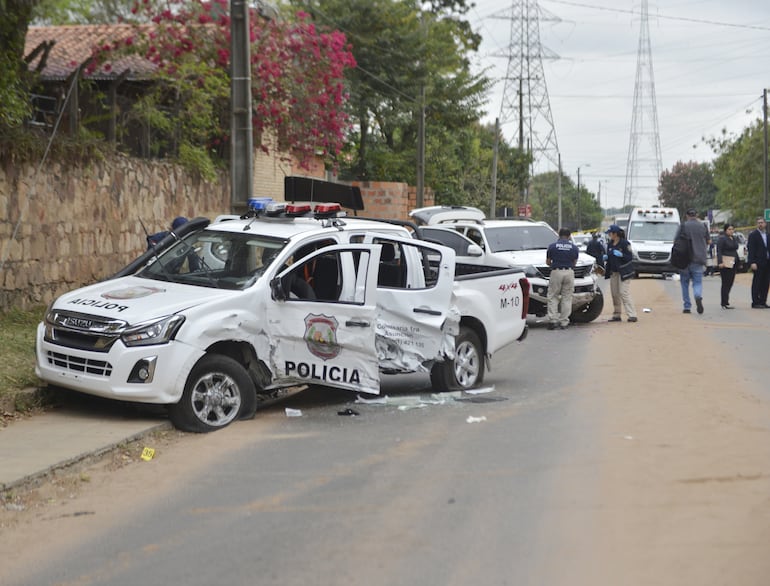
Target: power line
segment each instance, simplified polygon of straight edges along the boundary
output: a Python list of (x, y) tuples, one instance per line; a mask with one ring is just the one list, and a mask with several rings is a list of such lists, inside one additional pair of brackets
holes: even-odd
[[(679, 21), (725, 27), (766, 31), (770, 31), (770, 27), (766, 26), (745, 24), (732, 23), (703, 19), (657, 14), (655, 18), (663, 20), (668, 20)], [(625, 9), (605, 7), (582, 3), (567, 1), (569, 0), (546, 0), (554, 3), (584, 8), (588, 8), (596, 10), (642, 16), (642, 10), (638, 11), (631, 9)]]

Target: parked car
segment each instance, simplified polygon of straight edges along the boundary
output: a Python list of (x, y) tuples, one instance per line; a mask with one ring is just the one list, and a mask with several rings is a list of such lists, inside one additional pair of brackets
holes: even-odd
[(587, 249), (587, 244), (592, 240), (593, 236), (589, 233), (580, 232), (572, 235), (573, 242), (577, 245), (581, 252), (585, 253)]

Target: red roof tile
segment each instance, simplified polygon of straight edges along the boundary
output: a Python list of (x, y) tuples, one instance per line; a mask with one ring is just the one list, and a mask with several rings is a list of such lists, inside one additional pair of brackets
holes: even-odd
[[(26, 37), (25, 56), (30, 55), (41, 43), (55, 41), (45, 66), (41, 73), (42, 78), (48, 80), (64, 80), (91, 56), (94, 47), (124, 39), (133, 34), (133, 26), (122, 24), (105, 25), (76, 25), (37, 27), (30, 27)], [(136, 56), (123, 58), (110, 64), (107, 68), (103, 67), (87, 76), (90, 79), (113, 79), (130, 68), (129, 79), (147, 79), (148, 75), (154, 71), (155, 66), (141, 57)], [(37, 56), (29, 65), (30, 70), (37, 69), (42, 54)]]

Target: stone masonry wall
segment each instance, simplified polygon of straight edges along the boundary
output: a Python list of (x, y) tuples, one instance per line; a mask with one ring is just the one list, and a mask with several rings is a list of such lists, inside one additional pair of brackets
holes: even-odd
[[(212, 218), (231, 211), (229, 174), (223, 172), (216, 184), (194, 179), (181, 168), (168, 163), (117, 156), (109, 160), (80, 167), (51, 163), (38, 170), (35, 165), (10, 165), (0, 169), (0, 311), (46, 304), (62, 293), (110, 276), (146, 250), (145, 227), (150, 234), (165, 230), (175, 216)], [(369, 182), (360, 184), (366, 209), (362, 214), (368, 217), (406, 219), (416, 199), (414, 189), (399, 183)], [(288, 165), (258, 155), (255, 159), (254, 195), (282, 199), (284, 178)], [(426, 195), (424, 205), (432, 205), (433, 197)], [(322, 178), (323, 168), (311, 171)]]

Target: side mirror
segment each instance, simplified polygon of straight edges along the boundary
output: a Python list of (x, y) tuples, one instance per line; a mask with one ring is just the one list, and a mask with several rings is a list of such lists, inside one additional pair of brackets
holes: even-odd
[(283, 280), (279, 277), (274, 277), (270, 282), (271, 296), (273, 300), (278, 301), (286, 301), (287, 297), (283, 285)]
[(467, 252), (467, 256), (475, 257), (479, 257), (483, 256), (483, 252), (482, 248), (478, 245), (477, 244), (473, 244), (468, 246)]

